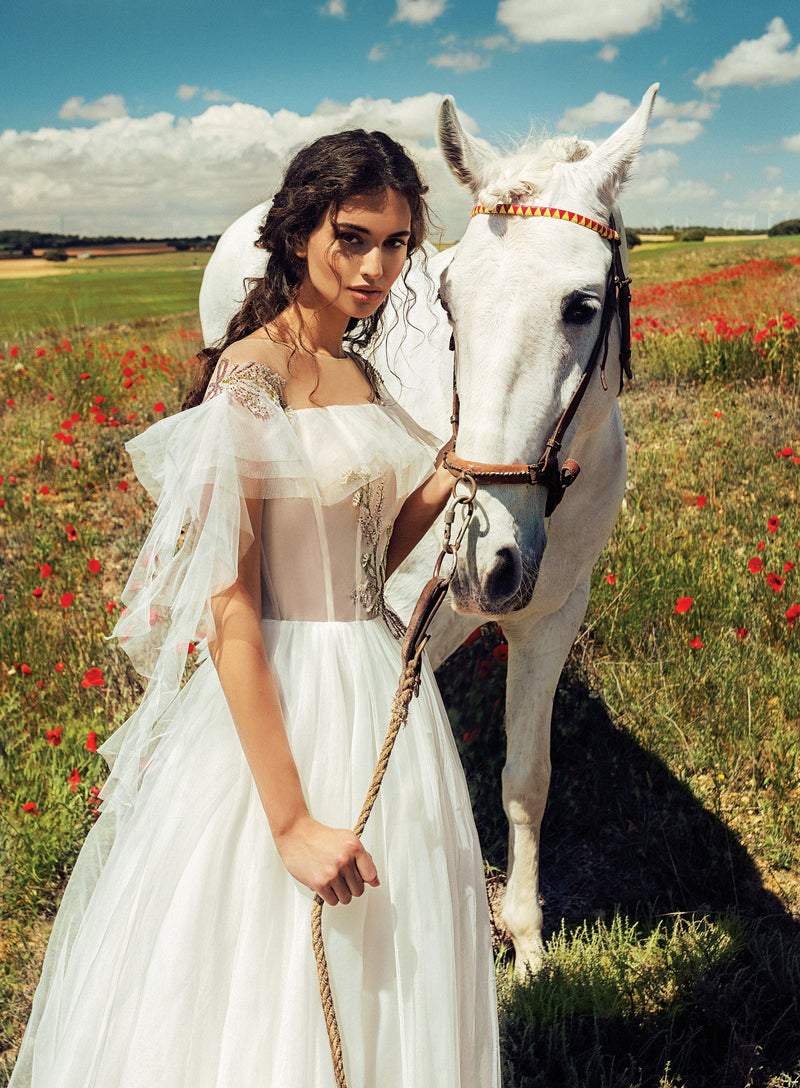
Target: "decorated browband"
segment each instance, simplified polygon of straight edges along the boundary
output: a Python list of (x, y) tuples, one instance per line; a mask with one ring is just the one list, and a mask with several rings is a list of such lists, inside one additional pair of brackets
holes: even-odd
[(552, 207), (510, 204), (499, 204), (492, 208), (481, 205), (475, 206), (472, 210), (472, 216), (480, 214), (514, 215), (524, 217), (537, 217), (550, 218), (574, 223), (592, 230), (611, 242), (620, 242), (620, 235), (613, 227), (606, 225), (580, 214)]

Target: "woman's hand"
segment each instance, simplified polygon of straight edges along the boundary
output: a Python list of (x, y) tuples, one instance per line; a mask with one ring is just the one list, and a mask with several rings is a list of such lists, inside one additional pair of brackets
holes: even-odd
[(291, 829), (275, 837), (275, 843), (284, 865), (293, 877), (319, 895), (330, 905), (348, 904), (352, 898), (362, 896), (366, 884), (375, 887), (379, 886), (377, 870), (371, 857), (355, 834), (349, 830), (332, 828), (318, 822), (309, 815), (304, 815), (295, 822)]

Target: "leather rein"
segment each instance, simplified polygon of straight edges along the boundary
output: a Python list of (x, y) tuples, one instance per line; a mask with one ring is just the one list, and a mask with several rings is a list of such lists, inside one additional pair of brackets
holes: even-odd
[(604, 390), (608, 389), (605, 373), (611, 324), (615, 314), (620, 314), (620, 393), (623, 385), (623, 375), (632, 379), (630, 323), (630, 279), (623, 268), (620, 239), (612, 215), (608, 226), (579, 215), (553, 208), (543, 208), (521, 205), (498, 205), (493, 209), (476, 206), (472, 214), (493, 214), (556, 218), (592, 229), (611, 243), (612, 258), (607, 275), (599, 330), (587, 364), (579, 383), (546, 444), (544, 452), (536, 464), (489, 464), (462, 459), (455, 453), (459, 419), (459, 401), (456, 378), (455, 337), (451, 336), (450, 347), (454, 354), (452, 436), (445, 449), (442, 464), (457, 478), (469, 477), (480, 482), (541, 484), (548, 489), (545, 516), (550, 516), (561, 500), (566, 489), (578, 476), (581, 467), (570, 457), (559, 468), (558, 455), (566, 432), (586, 392), (599, 360), (601, 381)]

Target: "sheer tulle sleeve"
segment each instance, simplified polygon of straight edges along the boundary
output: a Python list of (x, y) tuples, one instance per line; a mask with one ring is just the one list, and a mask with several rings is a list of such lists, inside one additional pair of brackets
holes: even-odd
[(150, 682), (137, 712), (100, 748), (112, 770), (102, 794), (106, 806), (131, 806), (160, 734), (159, 719), (178, 694), (185, 669), (189, 644), (214, 635), (210, 598), (232, 584), (237, 577), (239, 560), (254, 540), (246, 501), (280, 497), (310, 497), (314, 490), (296, 437), (284, 414), (274, 375), (252, 366), (227, 378), (218, 388), (219, 394), (201, 405), (157, 423), (127, 444), (136, 474), (157, 505), (152, 527), (123, 592), (124, 611), (113, 632), (137, 669)]

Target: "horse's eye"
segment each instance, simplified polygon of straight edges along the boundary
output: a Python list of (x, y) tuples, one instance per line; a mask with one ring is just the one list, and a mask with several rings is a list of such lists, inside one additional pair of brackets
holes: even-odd
[(593, 297), (582, 295), (573, 295), (565, 299), (562, 308), (562, 316), (565, 323), (579, 326), (591, 323), (599, 308), (598, 301)]

